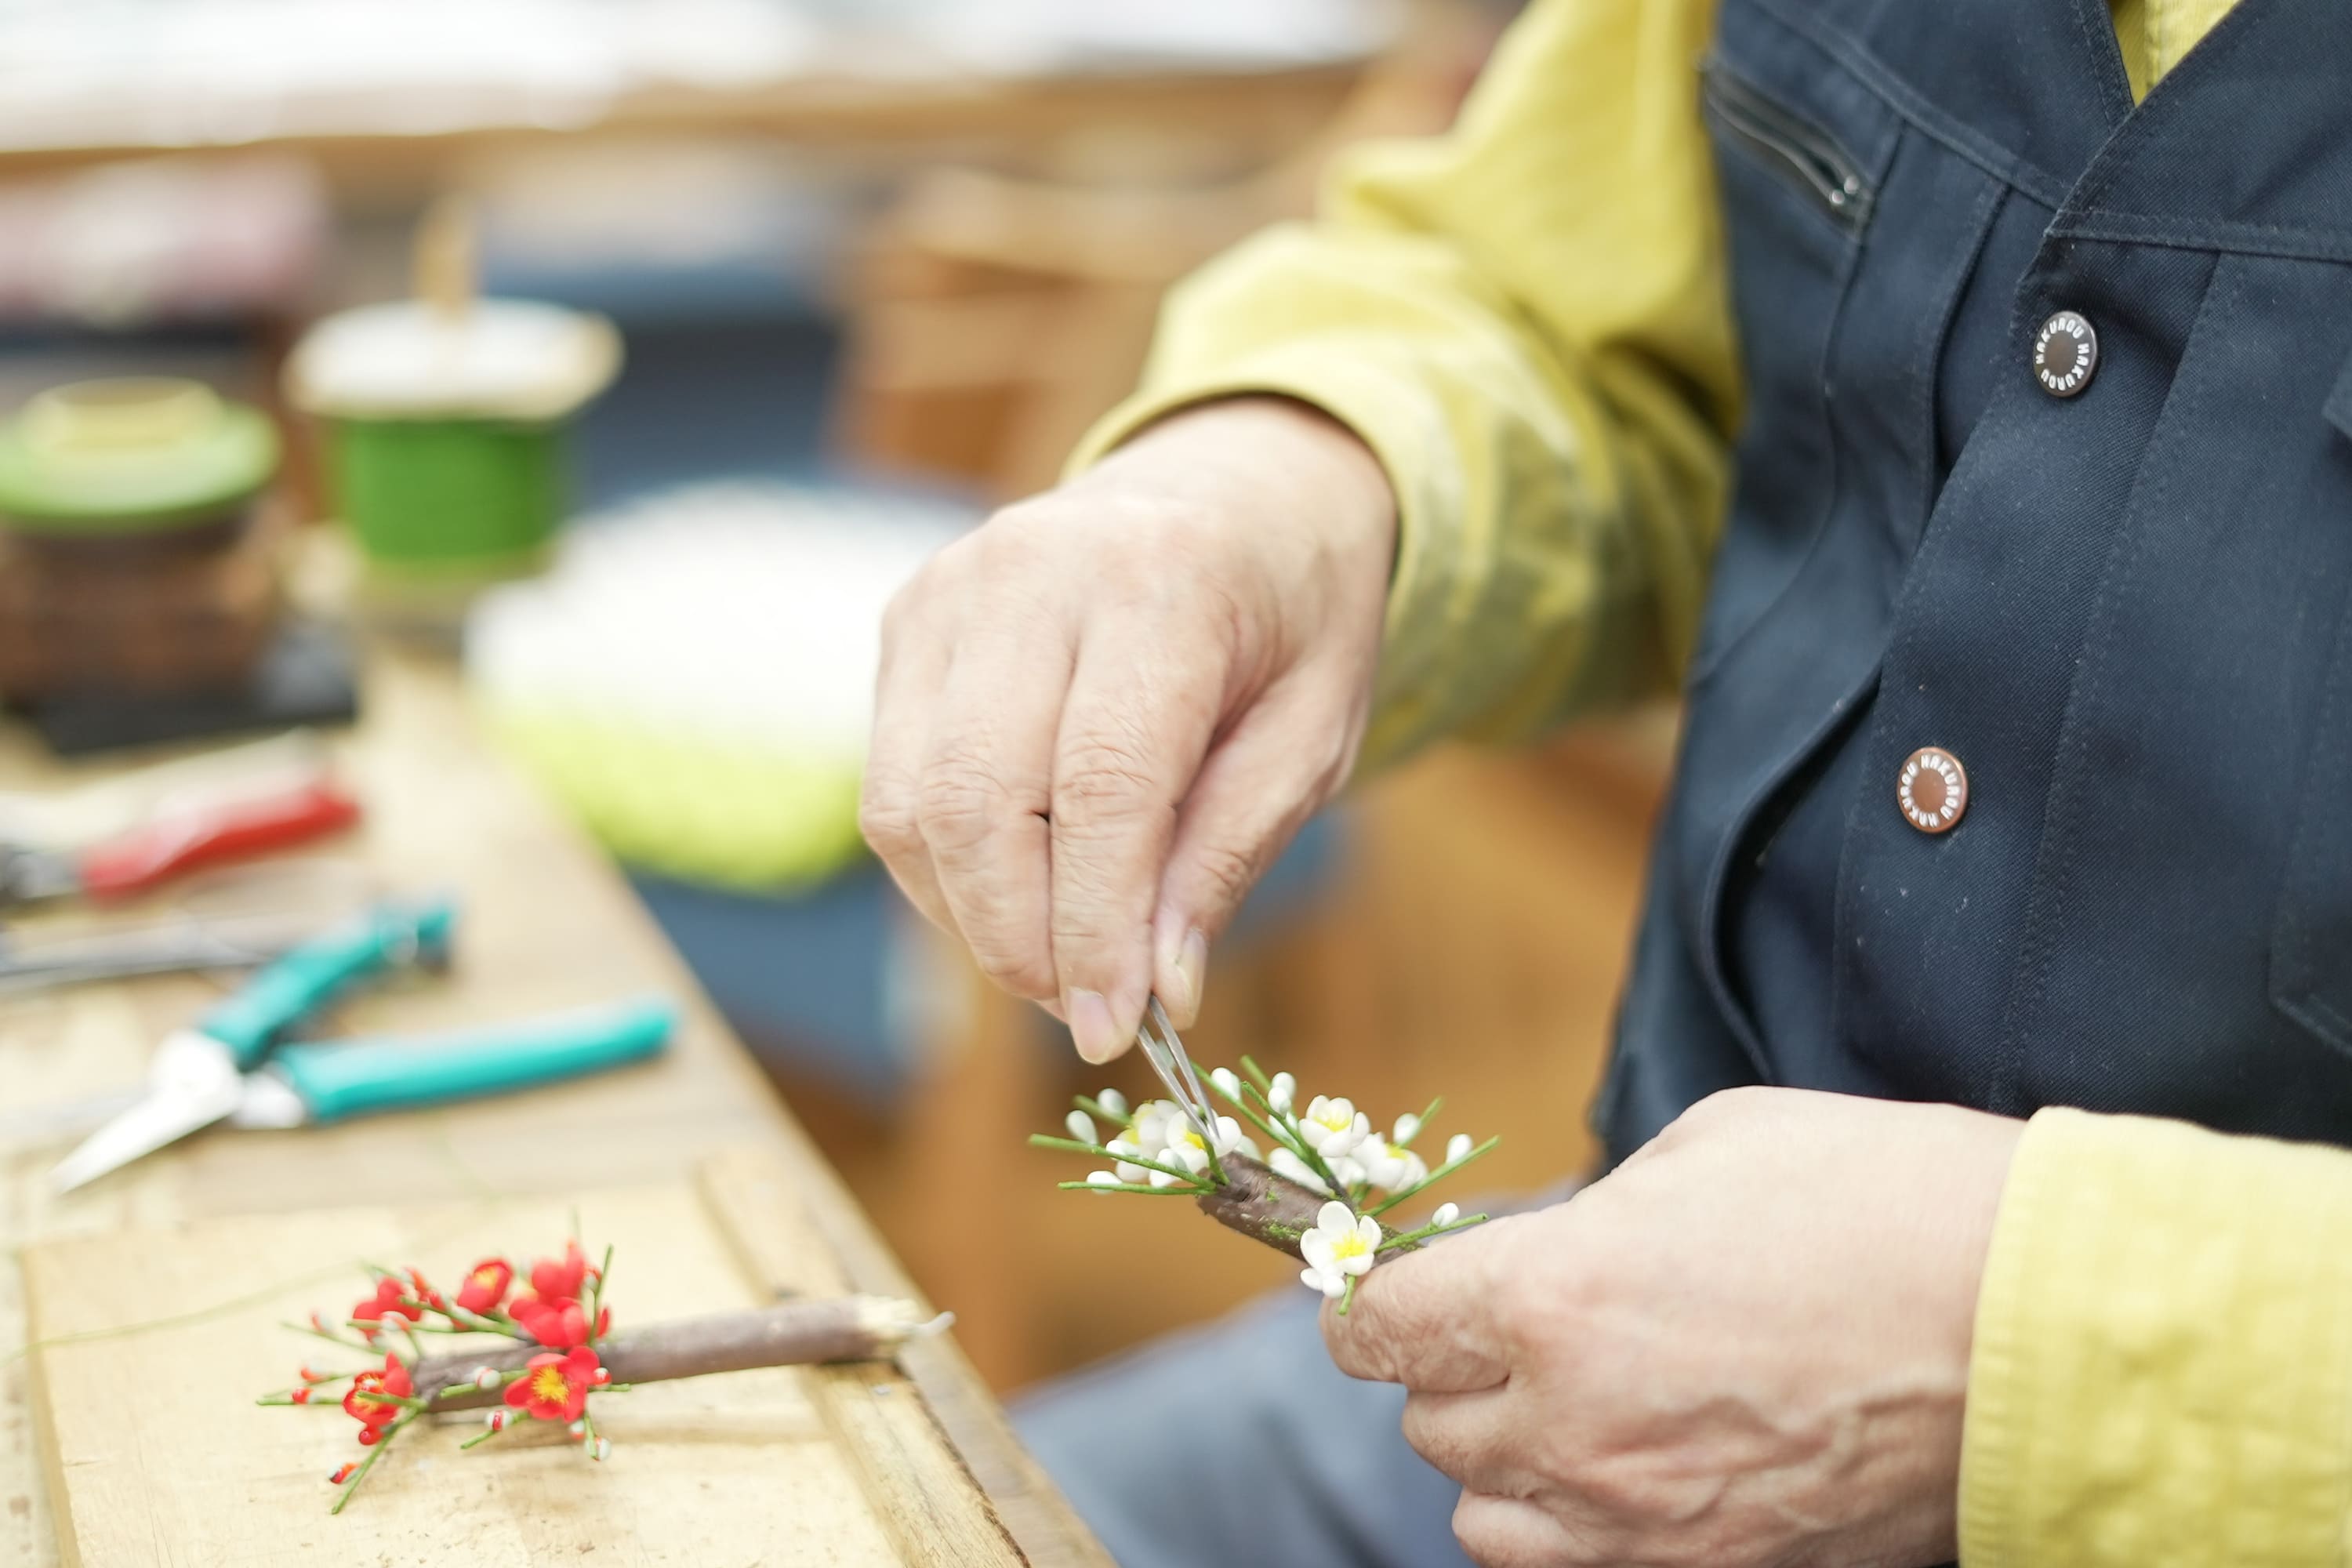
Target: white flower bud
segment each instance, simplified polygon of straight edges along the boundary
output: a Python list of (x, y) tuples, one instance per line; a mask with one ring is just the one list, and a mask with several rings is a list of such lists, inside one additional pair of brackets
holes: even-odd
[(1286, 1114), (1292, 1110), (1295, 1100), (1296, 1083), (1293, 1075), (1285, 1072), (1276, 1074), (1272, 1079), (1267, 1097), (1269, 1107), (1276, 1112)]
[(567, 1429), (570, 1435), (576, 1439), (585, 1436), (585, 1421), (575, 1420), (569, 1425)]
[(1211, 1081), (1222, 1094), (1229, 1100), (1238, 1100), (1241, 1091), (1240, 1079), (1229, 1068), (1219, 1067), (1213, 1069), (1210, 1075)]
[(1391, 1141), (1399, 1144), (1409, 1143), (1417, 1134), (1422, 1125), (1420, 1116), (1409, 1112), (1399, 1117), (1394, 1125)]
[(1097, 1187), (1114, 1187), (1123, 1184), (1119, 1175), (1111, 1171), (1098, 1170), (1089, 1173), (1086, 1179), (1090, 1185)]
[(600, 1462), (608, 1458), (612, 1449), (611, 1439), (599, 1436), (590, 1452), (590, 1458)]
[(1450, 1164), (1465, 1158), (1475, 1147), (1474, 1141), (1467, 1133), (1457, 1133), (1449, 1139), (1445, 1151), (1445, 1163)]
[(1448, 1202), (1440, 1205), (1432, 1216), (1432, 1224), (1440, 1227), (1451, 1226), (1461, 1216), (1458, 1204)]
[(487, 1391), (498, 1388), (501, 1383), (500, 1374), (492, 1367), (485, 1366), (478, 1370), (473, 1380), (475, 1386), (480, 1390)]
[(1123, 1118), (1129, 1113), (1129, 1104), (1124, 1095), (1115, 1089), (1107, 1089), (1095, 1098), (1097, 1102), (1104, 1111), (1113, 1117)]
[(1094, 1145), (1100, 1142), (1094, 1120), (1082, 1110), (1074, 1109), (1066, 1116), (1065, 1125), (1073, 1140)]

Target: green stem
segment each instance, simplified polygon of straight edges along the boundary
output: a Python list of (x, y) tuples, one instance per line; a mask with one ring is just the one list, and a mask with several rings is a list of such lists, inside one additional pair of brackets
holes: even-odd
[[(1427, 1130), (1430, 1123), (1444, 1103), (1444, 1097), (1440, 1095), (1433, 1100), (1418, 1120), (1414, 1134), (1415, 1138)], [(1409, 1147), (1413, 1139), (1402, 1140), (1400, 1146)]]
[(1380, 1204), (1362, 1212), (1375, 1216), (1409, 1199), (1483, 1156), (1499, 1144), (1500, 1140), (1498, 1136), (1490, 1138), (1456, 1161), (1450, 1162), (1433, 1172), (1420, 1183), (1391, 1194)]
[(1343, 1318), (1348, 1315), (1357, 1286), (1359, 1276), (1349, 1275), (1347, 1279), (1339, 1303), (1336, 1310), (1336, 1315)]
[(336, 1500), (331, 1507), (331, 1515), (339, 1515), (359, 1486), (366, 1478), (375, 1462), (388, 1447), (394, 1436), (409, 1424), (418, 1418), (418, 1413), (413, 1412), (394, 1421), (380, 1430), (377, 1442), (370, 1447), (368, 1454), (352, 1476), (345, 1481)]
[(1029, 1135), (1030, 1146), (1088, 1153), (1109, 1161), (1137, 1165), (1146, 1169), (1170, 1174), (1197, 1187), (1202, 1180), (1199, 1176), (1180, 1167), (1174, 1167), (1137, 1155), (1118, 1153), (1104, 1146), (1039, 1133)]
[(1074, 1106), (1099, 1121), (1110, 1123), (1115, 1126), (1128, 1126), (1131, 1124), (1130, 1117), (1114, 1113), (1091, 1097), (1080, 1095), (1072, 1097)]
[(347, 1350), (355, 1350), (364, 1353), (373, 1352), (375, 1347), (363, 1341), (356, 1341), (314, 1325), (288, 1322), (283, 1322), (280, 1326), (298, 1332), (311, 1335)]
[(1242, 1069), (1255, 1085), (1262, 1094), (1270, 1094), (1273, 1079), (1249, 1056), (1245, 1055), (1239, 1059)]
[(1489, 1218), (1486, 1214), (1460, 1217), (1445, 1226), (1430, 1225), (1408, 1233), (1402, 1233), (1384, 1238), (1375, 1249), (1376, 1254), (1399, 1247), (1414, 1245), (1424, 1240), (1484, 1223)]
[(608, 1243), (597, 1272), (594, 1288), (586, 1319), (587, 1343), (593, 1348), (598, 1343), (598, 1324), (603, 1313), (603, 1299), (614, 1256), (614, 1247)]
[(460, 1450), (469, 1450), (501, 1434), (507, 1427), (486, 1427), (484, 1431), (460, 1443)]
[(1132, 1184), (1103, 1184), (1080, 1181), (1057, 1183), (1057, 1187), (1063, 1190), (1079, 1190), (1098, 1193), (1121, 1193), (1149, 1195), (1171, 1195), (1197, 1196), (1213, 1189), (1199, 1184), (1161, 1188)]

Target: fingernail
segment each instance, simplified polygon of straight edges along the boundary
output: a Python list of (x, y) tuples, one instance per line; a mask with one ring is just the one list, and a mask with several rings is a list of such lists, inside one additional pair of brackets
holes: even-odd
[(1090, 1063), (1102, 1064), (1115, 1058), (1128, 1042), (1119, 1037), (1118, 1027), (1104, 995), (1089, 990), (1073, 989), (1066, 993), (1065, 1006), (1075, 1046), (1080, 1057)]
[(1208, 951), (1206, 938), (1201, 931), (1193, 928), (1185, 937), (1176, 959), (1174, 966), (1182, 994), (1180, 997), (1163, 997), (1178, 1027), (1190, 1027), (1196, 1022), (1203, 997)]

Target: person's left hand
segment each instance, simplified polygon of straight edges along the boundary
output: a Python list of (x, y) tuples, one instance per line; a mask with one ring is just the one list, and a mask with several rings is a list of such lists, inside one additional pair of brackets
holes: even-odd
[(1999, 1198), (2022, 1122), (1948, 1107), (1899, 1104), (1797, 1090), (1758, 1089), (1722, 1093), (1700, 1103), (1608, 1177), (1558, 1207), (1499, 1221), (1372, 1269), (1344, 1320), (1325, 1308), (1325, 1339), (1342, 1371), (1410, 1389), (1402, 1429), (1417, 1452), (1465, 1488), (1454, 1525), (1465, 1552), (1488, 1568), (1602, 1564), (1915, 1568), (1955, 1556), (1958, 1467), (1975, 1304)]

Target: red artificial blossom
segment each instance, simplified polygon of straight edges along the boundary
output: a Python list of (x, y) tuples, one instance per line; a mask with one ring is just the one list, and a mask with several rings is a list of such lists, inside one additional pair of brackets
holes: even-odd
[(576, 1239), (568, 1241), (563, 1259), (541, 1259), (533, 1265), (529, 1277), (531, 1292), (543, 1300), (553, 1300), (577, 1298), (591, 1270)]
[(377, 1395), (386, 1394), (405, 1400), (415, 1390), (408, 1366), (394, 1355), (388, 1355), (382, 1371), (363, 1371), (354, 1375), (341, 1403), (343, 1410), (361, 1423), (360, 1444), (372, 1447), (380, 1439), (383, 1429), (400, 1418), (405, 1406)]
[(407, 1303), (415, 1289), (411, 1280), (396, 1276), (386, 1276), (378, 1279), (374, 1294), (357, 1304), (350, 1314), (351, 1319), (379, 1321), (389, 1314), (413, 1322), (421, 1321), (423, 1309)]
[(527, 1363), (522, 1376), (509, 1384), (504, 1394), (505, 1403), (537, 1419), (569, 1423), (581, 1417), (592, 1388), (599, 1385), (600, 1360), (595, 1351), (583, 1344), (560, 1355), (551, 1352), (533, 1356)]
[(461, 1336), (471, 1335), (545, 1347), (516, 1372), (491, 1371), (502, 1357), (488, 1350), (478, 1387), (488, 1392), (504, 1385), (504, 1405), (490, 1411), (487, 1429), (462, 1446), (469, 1448), (509, 1428), (522, 1416), (568, 1423), (592, 1460), (608, 1457), (611, 1442), (595, 1435), (588, 1397), (613, 1386), (596, 1346), (610, 1327), (611, 1312), (603, 1300), (610, 1251), (600, 1267), (591, 1267), (576, 1239), (567, 1241), (562, 1257), (535, 1262), (529, 1275), (530, 1289), (508, 1300), (518, 1272), (504, 1258), (489, 1257), (475, 1264), (452, 1299), (431, 1287), (419, 1269), (374, 1270), (375, 1290), (349, 1312), (347, 1328), (314, 1311), (300, 1331), (382, 1361), (350, 1372), (300, 1368), (296, 1386), (261, 1399), (260, 1404), (315, 1406), (335, 1402), (359, 1425), (358, 1440), (369, 1454), (331, 1470), (329, 1483), (341, 1489), (331, 1510), (339, 1513), (393, 1439), (426, 1411), (417, 1396), (414, 1362), (419, 1331)]
[(512, 1266), (502, 1258), (488, 1258), (475, 1264), (455, 1300), (459, 1310), (481, 1316), (497, 1310), (504, 1300), (514, 1276)]
[(532, 1295), (518, 1296), (509, 1308), (509, 1314), (534, 1341), (551, 1349), (563, 1350), (587, 1344), (609, 1332), (611, 1313), (609, 1308), (599, 1308), (592, 1334), (584, 1307), (576, 1300), (569, 1298), (547, 1300)]

